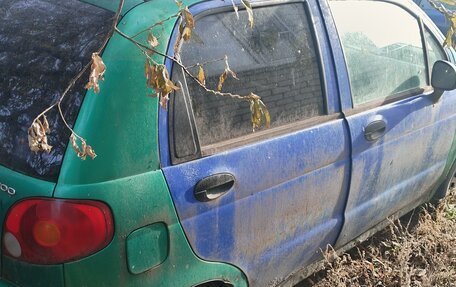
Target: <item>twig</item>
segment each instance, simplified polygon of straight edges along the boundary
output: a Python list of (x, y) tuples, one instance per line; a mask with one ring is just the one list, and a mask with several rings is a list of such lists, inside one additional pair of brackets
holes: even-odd
[(250, 101), (255, 99), (251, 95), (245, 96), (241, 96), (237, 94), (234, 94), (226, 92), (221, 92), (213, 90), (208, 88), (203, 84), (189, 71), (187, 67), (180, 62), (177, 58), (170, 56), (155, 49), (149, 47), (137, 41), (124, 33), (115, 26), (115, 31), (121, 36), (143, 49), (147, 50), (164, 57), (172, 61), (182, 68), (185, 73), (207, 92), (215, 95), (234, 98), (234, 99), (245, 100)]
[[(87, 70), (91, 66), (91, 62), (88, 62), (82, 69), (70, 82), (60, 97), (58, 101), (54, 103), (38, 115), (33, 121), (33, 122), (37, 120), (44, 115), (50, 110), (56, 106), (57, 106), (60, 116), (63, 121), (65, 125), (73, 134), (80, 139), (84, 139), (76, 133), (74, 131), (67, 122), (64, 116), (61, 108), (61, 104), (64, 99), (68, 93)], [(120, 0), (112, 25), (112, 27), (110, 31), (99, 48), (97, 53), (101, 53), (101, 52), (105, 47), (109, 40), (112, 36), (119, 20), (124, 3), (124, 0)]]
[(131, 38), (134, 38), (143, 33), (153, 29), (155, 27), (161, 25), (163, 25), (163, 23), (172, 19), (180, 16), (181, 12), (179, 10), (179, 12), (161, 21), (154, 24), (143, 30), (142, 30), (131, 36)]
[(69, 92), (76, 82), (76, 81), (80, 79), (80, 78), (90, 66), (91, 63), (89, 61), (84, 67), (78, 74), (78, 75), (71, 80), (70, 83), (62, 94), (60, 98), (57, 103), (58, 110), (62, 120), (67, 128), (74, 134), (79, 138), (82, 139), (78, 134), (74, 132), (74, 130), (70, 127), (65, 118), (62, 111), (61, 106), (62, 101), (63, 101), (67, 94)]
[(197, 63), (193, 65), (188, 66), (186, 67), (190, 69), (192, 68), (200, 66), (204, 66), (208, 64), (210, 64), (216, 62), (224, 61), (226, 59), (224, 58), (219, 58), (221, 59), (217, 59), (208, 61), (201, 63)]
[(110, 30), (103, 43), (98, 50), (97, 53), (101, 53), (114, 33), (114, 31), (116, 28), (121, 15), (121, 12), (123, 8), (125, 0), (120, 0), (119, 3), (112, 25), (112, 27)]

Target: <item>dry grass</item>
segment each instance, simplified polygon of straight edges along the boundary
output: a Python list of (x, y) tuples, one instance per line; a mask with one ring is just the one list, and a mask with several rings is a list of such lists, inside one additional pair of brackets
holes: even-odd
[(303, 282), (299, 286), (333, 287), (338, 286), (456, 286), (456, 195), (449, 196), (437, 209), (430, 206), (422, 209), (408, 219), (395, 222), (385, 230), (376, 235), (371, 239), (339, 257), (333, 250), (326, 251), (326, 269), (315, 274)]

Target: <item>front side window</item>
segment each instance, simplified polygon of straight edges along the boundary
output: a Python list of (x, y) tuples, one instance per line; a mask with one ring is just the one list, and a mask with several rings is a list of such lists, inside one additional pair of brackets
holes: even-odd
[(377, 100), (383, 100), (391, 96), (425, 86), (427, 77), (424, 51), (422, 45), (419, 23), (417, 19), (397, 5), (383, 2), (371, 1), (331, 1), (330, 5), (342, 45), (349, 74), (353, 101), (355, 106)]
[(428, 57), (429, 67), (432, 69), (434, 63), (438, 60), (447, 60), (447, 57), (441, 45), (440, 44), (428, 30), (427, 27), (424, 31), (426, 46), (427, 44)]
[[(239, 80), (229, 77), (223, 86), (223, 91), (247, 96), (251, 91), (259, 95), (268, 108), (271, 116), (271, 129), (320, 115), (325, 112), (325, 104), (321, 81), (318, 56), (303, 4), (297, 3), (255, 8), (255, 24), (252, 30), (247, 24), (247, 12), (240, 11), (240, 20), (233, 11), (213, 14), (197, 19), (195, 32), (196, 36), (182, 47), (181, 57), (185, 66), (193, 66), (197, 63), (203, 63), (216, 59), (223, 59), (227, 54), (231, 70), (237, 74)], [(186, 90), (190, 97), (190, 109), (175, 109), (177, 113), (186, 110), (192, 110), (192, 116), (175, 117), (174, 135), (183, 136), (174, 140), (177, 145), (189, 143), (188, 148), (175, 147), (182, 152), (195, 149), (194, 141), (187, 139), (190, 126), (180, 119), (194, 118), (200, 145), (205, 146), (222, 142), (252, 134), (251, 116), (248, 102), (214, 95), (206, 92), (190, 78), (183, 79), (182, 71), (175, 67), (173, 74), (173, 80), (188, 87), (176, 93), (175, 97), (182, 97)], [(207, 86), (215, 90), (220, 77), (225, 67), (224, 61), (218, 61), (204, 65)], [(196, 66), (192, 71), (196, 74)], [(182, 100), (176, 101), (183, 104)]]

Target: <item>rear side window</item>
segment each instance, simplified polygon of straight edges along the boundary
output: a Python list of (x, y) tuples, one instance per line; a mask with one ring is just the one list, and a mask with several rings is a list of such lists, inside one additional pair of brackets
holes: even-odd
[[(223, 91), (244, 95), (254, 92), (260, 96), (270, 111), (272, 129), (314, 117), (325, 113), (325, 104), (320, 75), (319, 59), (303, 3), (255, 7), (255, 24), (253, 29), (247, 26), (247, 13), (241, 10), (239, 20), (233, 11), (212, 14), (198, 19), (195, 31), (198, 36), (183, 46), (181, 55), (184, 64), (188, 66), (216, 59), (223, 59), (227, 54), (231, 69), (236, 73), (239, 80), (228, 78), (223, 87)], [(175, 109), (175, 113), (182, 113), (174, 119), (175, 151), (184, 155), (188, 152), (195, 151), (198, 142), (203, 147), (210, 145), (221, 143), (252, 134), (249, 104), (246, 102), (213, 95), (204, 91), (199, 85), (185, 75), (176, 67), (173, 74), (174, 80), (187, 86), (175, 95), (175, 105), (187, 103), (182, 98), (188, 92), (189, 98), (186, 108)], [(205, 65), (207, 87), (216, 89), (219, 78), (224, 69), (224, 61), (219, 61)], [(198, 139), (192, 141), (188, 135), (192, 127), (188, 123), (188, 119), (195, 121)], [(183, 113), (187, 109), (189, 113)]]
[[(92, 52), (98, 49), (109, 30), (114, 13), (78, 1), (68, 0), (53, 1), (37, 0), (5, 0), (0, 3), (0, 80), (0, 164), (17, 171), (36, 177), (52, 181), (57, 179), (65, 150), (67, 146), (69, 134), (55, 111), (51, 112), (48, 117), (52, 132), (48, 139), (53, 148), (50, 154), (33, 153), (28, 148), (27, 130), (34, 118), (47, 107), (57, 100), (70, 81), (90, 59)], [(89, 77), (85, 78), (74, 87), (63, 106), (63, 111), (69, 124), (73, 125), (85, 93), (84, 82)]]
[(393, 95), (425, 86), (427, 77), (424, 51), (422, 45), (419, 21), (401, 7), (389, 3), (373, 1), (331, 1), (330, 5), (341, 41), (349, 74), (353, 100), (355, 106), (376, 100), (382, 100)]

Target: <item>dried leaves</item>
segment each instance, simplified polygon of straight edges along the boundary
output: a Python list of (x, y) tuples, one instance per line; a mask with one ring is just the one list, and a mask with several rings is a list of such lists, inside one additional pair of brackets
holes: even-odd
[(151, 32), (150, 34), (149, 32), (147, 41), (152, 48), (154, 48), (158, 46), (159, 44), (158, 40)]
[(239, 80), (239, 79), (236, 74), (236, 73), (231, 70), (228, 62), (228, 58), (225, 54), (225, 68), (224, 72), (220, 75), (219, 80), (217, 87), (217, 91), (221, 91), (224, 83), (228, 77), (228, 75), (230, 75), (235, 79)]
[(456, 48), (456, 46), (453, 42), (453, 36), (455, 35), (456, 25), (456, 19), (451, 19), (452, 27), (451, 25), (447, 32), (446, 37), (442, 45), (445, 47), (446, 46)]
[(187, 6), (186, 8), (182, 10), (182, 15), (185, 23), (185, 27), (188, 28), (192, 29), (195, 28), (195, 22), (192, 14), (189, 10)]
[[(47, 134), (51, 133), (50, 132), (49, 124), (45, 115), (42, 116), (34, 120), (32, 124), (28, 130), (28, 135), (29, 147), (31, 151), (38, 152), (45, 152), (49, 153), (53, 147), (48, 144)], [(70, 139), (71, 144), (73, 149), (81, 159), (85, 160), (87, 156), (91, 157), (93, 159), (97, 156), (91, 146), (86, 144), (86, 140), (72, 132)], [(80, 147), (77, 143), (78, 138), (81, 143)]]
[[(160, 103), (161, 106), (166, 109), (169, 98), (169, 94), (173, 91), (180, 89), (170, 80), (169, 73), (165, 65), (159, 64), (152, 60), (149, 55), (148, 60), (147, 58), (144, 66), (147, 86), (155, 91), (155, 96), (159, 97)], [(187, 41), (191, 38), (191, 31), (195, 26), (195, 22), (192, 14), (188, 9), (188, 7), (182, 8), (182, 1), (175, 1), (176, 5), (179, 7), (182, 18), (179, 27), (179, 34), (174, 49), (177, 56), (182, 40)], [(148, 35), (148, 43), (152, 49), (159, 45), (158, 39), (150, 32)]]
[(169, 94), (173, 91), (180, 89), (170, 80), (168, 71), (165, 65), (163, 65), (152, 63), (148, 60), (146, 60), (145, 67), (145, 73), (147, 86), (155, 90), (156, 96), (160, 98), (160, 104), (163, 108), (167, 109), (167, 103), (169, 98)]
[(182, 20), (179, 26), (179, 32), (178, 41), (181, 41), (182, 39), (186, 42), (190, 41), (192, 31), (195, 27), (195, 22), (193, 16), (189, 10), (188, 11), (188, 7), (185, 7), (187, 8), (181, 10), (181, 13), (183, 21)]
[(254, 93), (250, 93), (249, 95), (245, 97), (250, 102), (251, 118), (252, 126), (254, 131), (258, 128), (264, 123), (264, 124), (268, 129), (270, 126), (270, 115), (268, 110), (264, 103), (262, 102), (260, 97)]
[(91, 72), (89, 77), (89, 81), (84, 88), (89, 89), (93, 88), (94, 92), (98, 93), (100, 89), (99, 86), (99, 80), (103, 80), (103, 77), (106, 70), (106, 67), (102, 59), (99, 55), (98, 53), (93, 53), (92, 56)]
[[(58, 102), (37, 117), (32, 123), (28, 130), (28, 139), (30, 151), (39, 152), (51, 152), (52, 146), (48, 144), (47, 136), (50, 132), (49, 124), (45, 115), (48, 110), (54, 106), (57, 106), (64, 122), (66, 126), (72, 133), (70, 139), (73, 148), (76, 152), (78, 156), (84, 160), (88, 156), (94, 159), (96, 155), (91, 146), (87, 145), (85, 140), (81, 137), (75, 134), (71, 127), (67, 123), (63, 117), (63, 114), (60, 107), (60, 102)], [(91, 71), (88, 82), (85, 87), (87, 90), (92, 88), (96, 94), (100, 91), (98, 80), (103, 80), (103, 76), (106, 70), (106, 67), (98, 53), (93, 53), (91, 63)], [(78, 146), (76, 137), (81, 141), (81, 147)]]
[(456, 32), (456, 14), (449, 15), (445, 14), (451, 24), (447, 32), (446, 37), (443, 44), (441, 44), (445, 47), (446, 46), (456, 48), (456, 44), (453, 41), (453, 37), (455, 36)]
[[(188, 7), (186, 7), (180, 10), (180, 12), (181, 18), (178, 29), (178, 34), (174, 47), (174, 52), (175, 58), (179, 59), (180, 50), (183, 41), (187, 42), (191, 39), (192, 31), (195, 27), (195, 21), (193, 16), (191, 12), (189, 11)], [(178, 5), (180, 9), (182, 7)]]
[(448, 207), (455, 204), (455, 197), (448, 197), (435, 209), (428, 205), (417, 210), (411, 215), (396, 221), (385, 230), (377, 234), (367, 241), (341, 255), (336, 253), (330, 245), (323, 253), (326, 270), (313, 275), (304, 282), (302, 286), (326, 287), (331, 286), (445, 286), (454, 286), (456, 279), (455, 259), (456, 255), (456, 220), (447, 217)]
[[(197, 76), (193, 76), (182, 64), (180, 60), (179, 53), (183, 43), (189, 41), (193, 36), (196, 41), (203, 42), (197, 35), (192, 32), (195, 27), (195, 20), (188, 8), (183, 6), (183, 2), (179, 0), (174, 0), (179, 9), (178, 13), (166, 19), (131, 37), (124, 35), (115, 26), (113, 29), (136, 44), (137, 48), (146, 47), (134, 39), (137, 35), (148, 31), (147, 40), (149, 47), (147, 51), (143, 51), (147, 58), (144, 68), (147, 86), (155, 91), (155, 96), (159, 97), (160, 105), (166, 109), (170, 93), (179, 89), (170, 79), (169, 73), (165, 65), (156, 63), (151, 57), (154, 54), (159, 54), (171, 59), (182, 67), (192, 79), (199, 82), (205, 90), (216, 95), (228, 96), (242, 100), (248, 100), (250, 104), (252, 126), (254, 131), (264, 124), (268, 128), (270, 125), (270, 115), (265, 105), (259, 96), (253, 93), (246, 96), (235, 95), (230, 93), (222, 93), (221, 91), (226, 80), (230, 77), (238, 79), (236, 73), (232, 71), (229, 65), (227, 56), (225, 56), (225, 68), (219, 79), (217, 87), (217, 91), (206, 88), (206, 75), (202, 64), (198, 64), (198, 71)], [(178, 30), (178, 36), (174, 48), (174, 58), (158, 52), (156, 49), (160, 44), (157, 37), (150, 32), (152, 27), (159, 25), (168, 20), (181, 15)], [(51, 108), (57, 105), (60, 110), (60, 105), (54, 104), (34, 120), (28, 131), (28, 139), (30, 149), (35, 152), (50, 152), (52, 148), (48, 143), (47, 135), (50, 131), (49, 124), (46, 118), (45, 113)], [(100, 90), (99, 81), (104, 79), (106, 67), (98, 52), (92, 54), (91, 65), (91, 70), (88, 82), (85, 86), (86, 89), (93, 89), (94, 93), (99, 93)], [(87, 144), (85, 139), (75, 133), (63, 118), (67, 128), (71, 131), (70, 142), (73, 149), (76, 153), (78, 157), (84, 160), (88, 157), (93, 159), (97, 156), (91, 146)], [(248, 0), (241, 0), (242, 5), (245, 7), (248, 15), (249, 26), (253, 28), (254, 23), (252, 6)], [(232, 0), (233, 7), (238, 16), (238, 8)], [(444, 1), (455, 1), (453, 0), (441, 0)]]
[(250, 0), (241, 0), (242, 3), (246, 9), (246, 10), (248, 14), (248, 19), (250, 27), (253, 28), (254, 24), (253, 11), (252, 7), (249, 1)]
[(452, 6), (456, 6), (456, 1), (454, 0), (428, 0), (428, 1), (433, 7), (444, 15), (451, 24), (446, 34), (446, 37), (442, 45), (445, 46), (456, 48), (456, 44), (453, 42), (453, 38), (456, 34), (456, 12), (448, 9), (442, 4), (446, 4)]
[[(50, 131), (49, 124), (45, 115), (46, 111), (36, 118), (28, 130), (28, 134), (29, 148), (35, 152), (50, 152), (52, 148), (48, 143), (47, 135)], [(95, 93), (98, 93), (100, 89), (98, 81), (103, 80), (103, 76), (106, 70), (106, 67), (98, 53), (93, 53), (91, 61), (91, 72), (89, 77), (89, 81), (85, 86), (86, 89), (93, 89)], [(87, 145), (85, 139), (75, 134), (71, 127), (66, 122), (64, 118), (63, 119), (64, 123), (71, 132), (70, 140), (72, 147), (80, 158), (84, 160), (88, 156), (94, 159), (96, 155), (91, 146)], [(60, 109), (60, 104), (55, 104), (58, 108), (63, 118), (63, 115)], [(77, 145), (77, 138), (81, 141), (81, 145)]]
[(224, 83), (230, 74), (234, 78), (239, 80), (235, 72), (232, 71), (229, 65), (227, 56), (224, 57), (225, 64), (225, 68), (224, 72), (220, 75), (218, 84), (217, 89), (218, 91), (211, 90), (205, 86), (206, 81), (205, 76), (204, 70), (202, 66), (204, 64), (197, 64), (198, 69), (198, 73), (197, 77), (192, 77), (202, 85), (203, 85), (206, 91), (215, 95), (224, 96), (228, 96), (233, 98), (246, 100), (250, 102), (251, 119), (252, 127), (254, 132), (263, 125), (269, 128), (271, 119), (269, 112), (265, 104), (262, 102), (261, 97), (251, 92), (251, 93), (246, 96), (235, 95), (230, 93), (223, 93), (219, 91), (222, 89)]
[(29, 148), (34, 152), (42, 152), (44, 151), (49, 153), (53, 147), (48, 144), (47, 134), (50, 134), (49, 124), (45, 115), (40, 118), (35, 119), (31, 125), (28, 130), (28, 136)]
[[(73, 149), (76, 152), (77, 156), (83, 160), (85, 160), (88, 155), (91, 159), (93, 159), (97, 156), (91, 146), (86, 144), (86, 140), (72, 133), (70, 137), (70, 141)], [(80, 147), (77, 142), (77, 139), (79, 139), (81, 143)]]
[(238, 8), (235, 3), (234, 0), (231, 0), (232, 5), (238, 20), (239, 20), (239, 15)]
[(201, 84), (204, 85), (206, 84), (205, 73), (203, 68), (200, 64), (199, 66), (198, 75), (198, 79)]
[[(253, 11), (252, 7), (249, 1), (250, 0), (241, 0), (241, 2), (245, 8), (248, 14), (248, 17), (249, 25), (252, 29), (254, 25)], [(237, 18), (239, 21), (239, 13), (238, 11), (239, 9), (235, 3), (234, 0), (231, 0), (231, 2)]]
[(438, 0), (441, 2), (452, 6), (456, 6), (456, 1), (454, 0)]

